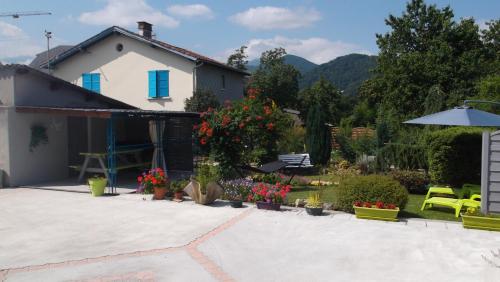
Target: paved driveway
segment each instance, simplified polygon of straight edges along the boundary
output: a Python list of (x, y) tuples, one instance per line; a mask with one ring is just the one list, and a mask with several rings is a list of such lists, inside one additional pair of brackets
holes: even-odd
[(151, 201), (139, 195), (123, 195), (111, 197), (92, 198), (87, 194), (21, 188), (0, 190), (0, 281), (253, 281), (499, 281), (500, 270), (484, 260), (493, 258), (491, 252), (500, 250), (500, 233), (464, 229), (457, 223), (418, 220), (390, 223), (355, 219), (349, 214), (337, 213), (319, 217), (311, 217), (301, 210), (291, 209), (281, 212), (260, 211), (252, 207), (233, 209), (221, 203), (213, 207), (200, 206), (190, 202)]

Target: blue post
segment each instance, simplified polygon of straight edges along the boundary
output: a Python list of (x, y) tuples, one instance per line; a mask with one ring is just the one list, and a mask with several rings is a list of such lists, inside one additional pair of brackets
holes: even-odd
[(107, 147), (108, 173), (109, 177), (108, 182), (110, 193), (115, 193), (116, 177), (116, 157), (115, 153), (116, 149), (115, 138), (116, 140), (115, 134), (113, 116), (108, 120), (107, 131)]

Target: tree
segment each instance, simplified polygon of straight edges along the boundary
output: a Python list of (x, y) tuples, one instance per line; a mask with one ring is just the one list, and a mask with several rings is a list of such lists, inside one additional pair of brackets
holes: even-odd
[(286, 55), (286, 51), (282, 48), (276, 48), (262, 53), (259, 67), (252, 76), (249, 84), (250, 88), (258, 89), (263, 93), (261, 98), (269, 98), (276, 102), (279, 107), (297, 107), (297, 96), (299, 88), (298, 83), (298, 79), (300, 75), (299, 71), (292, 66), (284, 63), (283, 55)]
[(327, 164), (330, 157), (331, 149), (331, 133), (329, 128), (326, 124), (326, 116), (322, 109), (321, 104), (315, 104), (309, 109), (306, 124), (306, 146), (309, 153), (311, 159), (314, 164), (325, 165)]
[(220, 105), (220, 104), (217, 98), (212, 91), (208, 90), (196, 90), (191, 98), (187, 98), (185, 101), (185, 110), (193, 112), (202, 112), (206, 111), (210, 108), (217, 109)]
[(391, 15), (386, 19), (386, 24), (392, 29), (386, 34), (377, 34), (377, 44), (380, 50), (376, 72), (377, 85), (382, 86), (377, 95), (386, 106), (393, 108), (401, 119), (422, 115), (425, 110), (423, 106), (431, 88), (437, 86), (443, 95), (444, 107), (448, 108), (456, 105), (460, 101), (472, 96), (476, 93), (475, 86), (477, 81), (493, 68), (488, 67), (495, 58), (487, 53), (477, 25), (472, 18), (462, 19), (458, 22), (454, 21), (454, 15), (450, 6), (440, 9), (433, 5), (426, 5), (423, 0), (413, 0), (407, 4), (406, 11), (399, 17)]
[(235, 52), (228, 57), (227, 61), (227, 65), (228, 65), (241, 70), (246, 71), (247, 69), (246, 65), (248, 64), (248, 59), (247, 61), (248, 55), (244, 52), (247, 48), (247, 46), (241, 46), (240, 48), (235, 50)]
[(317, 82), (312, 85), (312, 87), (305, 89), (299, 93), (299, 102), (301, 110), (301, 114), (303, 118), (307, 119), (308, 115), (308, 111), (311, 106), (316, 105), (320, 105), (322, 111), (326, 117), (326, 122), (338, 125), (340, 121), (341, 115), (341, 92), (336, 89), (331, 83), (322, 76)]

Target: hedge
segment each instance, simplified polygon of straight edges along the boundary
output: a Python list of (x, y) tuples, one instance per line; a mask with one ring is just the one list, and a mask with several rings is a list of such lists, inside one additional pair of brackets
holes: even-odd
[(348, 212), (353, 212), (353, 203), (357, 201), (366, 202), (372, 202), (381, 201), (388, 204), (394, 204), (401, 209), (404, 208), (408, 200), (408, 191), (397, 181), (388, 176), (378, 175), (370, 175), (366, 176), (359, 176), (350, 178), (342, 181), (335, 191), (334, 208)]
[(459, 127), (455, 127), (436, 131), (429, 133), (426, 137), (427, 151), (427, 155), (429, 166), (429, 174), (433, 183), (448, 184), (457, 187), (461, 187), (465, 183), (480, 183), (481, 158), (482, 138), (482, 129)]
[(399, 143), (389, 143), (383, 147), (378, 150), (376, 159), (377, 169), (383, 171), (387, 171), (390, 167), (392, 165), (399, 169), (405, 170), (424, 169), (428, 169), (428, 161), (426, 157), (425, 148), (424, 146), (414, 145)]

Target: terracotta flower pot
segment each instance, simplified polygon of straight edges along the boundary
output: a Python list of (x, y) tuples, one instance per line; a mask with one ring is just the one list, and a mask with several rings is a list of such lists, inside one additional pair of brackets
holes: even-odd
[(174, 195), (174, 200), (181, 201), (183, 200), (183, 192), (175, 192)]
[(156, 200), (162, 200), (164, 199), (167, 192), (167, 189), (164, 187), (154, 187), (154, 197), (152, 197)]

